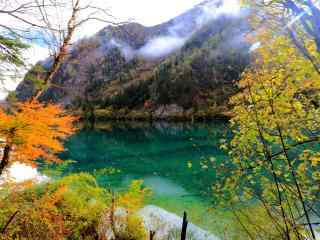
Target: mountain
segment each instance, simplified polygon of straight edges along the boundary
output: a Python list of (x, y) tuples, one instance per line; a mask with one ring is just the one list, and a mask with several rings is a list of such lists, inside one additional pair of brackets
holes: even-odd
[[(130, 23), (119, 26), (107, 26), (92, 37), (80, 40), (73, 47), (53, 80), (53, 86), (45, 91), (40, 98), (41, 101), (50, 101), (60, 103), (74, 110), (81, 110), (84, 115), (94, 115), (101, 118), (184, 118), (194, 117), (198, 118), (220, 115), (228, 111), (228, 98), (237, 91), (235, 84), (243, 70), (249, 63), (249, 47), (245, 40), (244, 33), (249, 30), (244, 12), (233, 16), (224, 11), (223, 6), (219, 0), (206, 1), (183, 14), (165, 23), (150, 28), (137, 23)], [(39, 64), (29, 71), (24, 80), (16, 89), (16, 97), (23, 102), (32, 96), (37, 88), (41, 87), (41, 71), (39, 65), (45, 68), (50, 65), (50, 59)]]

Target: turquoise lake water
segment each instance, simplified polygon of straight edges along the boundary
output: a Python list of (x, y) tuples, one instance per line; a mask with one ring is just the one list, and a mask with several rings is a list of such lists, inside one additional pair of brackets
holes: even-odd
[[(215, 173), (209, 168), (201, 167), (201, 163), (210, 157), (214, 157), (216, 161), (227, 161), (228, 157), (219, 147), (221, 139), (225, 138), (228, 132), (228, 126), (226, 122), (199, 123), (190, 124), (184, 123), (167, 123), (163, 122), (153, 123), (117, 122), (99, 124), (96, 129), (84, 129), (69, 139), (66, 143), (67, 151), (60, 157), (77, 161), (68, 167), (68, 172), (85, 172), (96, 173), (99, 183), (107, 188), (120, 189), (125, 189), (132, 180), (144, 180), (144, 185), (152, 189), (154, 195), (148, 200), (148, 204), (154, 204), (181, 215), (186, 210), (193, 222), (215, 233), (230, 221), (227, 212), (211, 212), (212, 205), (210, 200), (214, 197), (210, 187), (216, 182)], [(108, 174), (101, 170), (112, 167), (118, 171), (113, 174)]]

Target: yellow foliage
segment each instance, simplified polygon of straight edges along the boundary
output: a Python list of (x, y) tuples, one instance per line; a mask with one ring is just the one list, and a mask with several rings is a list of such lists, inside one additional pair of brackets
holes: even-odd
[(136, 215), (132, 214), (127, 216), (126, 222), (124, 222), (125, 226), (125, 228), (121, 230), (118, 234), (117, 232), (119, 238), (125, 240), (146, 240), (147, 238), (147, 232), (144, 225), (143, 220), (142, 218)]
[(151, 192), (149, 188), (143, 188), (142, 185), (143, 181), (137, 180), (132, 182), (127, 192), (119, 196), (118, 203), (119, 207), (123, 207), (129, 211), (133, 212), (141, 208), (144, 204), (144, 202), (147, 196), (150, 196)]
[(98, 186), (95, 178), (88, 174), (82, 173), (75, 175), (68, 176), (53, 182), (43, 184), (27, 186), (25, 183), (16, 185), (9, 188), (0, 188), (0, 194), (1, 198), (0, 205), (0, 228), (2, 229), (15, 212), (17, 212), (12, 222), (8, 226), (4, 234), (0, 234), (0, 239), (24, 239), (41, 240), (48, 239), (59, 240), (68, 239), (72, 240), (85, 239), (98, 239), (98, 226), (103, 212), (108, 206), (110, 198), (106, 190)]
[[(308, 238), (312, 239), (313, 230), (311, 226), (301, 229), (296, 229), (298, 216), (303, 212), (307, 217), (306, 202), (310, 205), (318, 205), (319, 181), (319, 157), (317, 145), (320, 140), (320, 75), (316, 70), (312, 62), (304, 56), (287, 35), (275, 33), (271, 26), (258, 31), (247, 39), (252, 43), (259, 42), (261, 47), (252, 52), (252, 63), (243, 74), (238, 85), (241, 91), (230, 100), (233, 106), (234, 116), (231, 121), (233, 137), (228, 149), (232, 160), (229, 168), (219, 173), (220, 184), (214, 185), (214, 191), (223, 195), (224, 202), (232, 203), (260, 201), (263, 205), (262, 214), (271, 214), (274, 222), (270, 222), (270, 226), (263, 223), (258, 223), (254, 216), (248, 216), (249, 221), (246, 226), (249, 231), (260, 233), (264, 230), (266, 239), (274, 239), (270, 230), (274, 227), (280, 226), (280, 233), (285, 231), (287, 235), (296, 235), (291, 239), (302, 239), (305, 233), (310, 234)], [(315, 57), (318, 53), (314, 41), (305, 40), (305, 49)], [(249, 229), (256, 224), (262, 230)]]

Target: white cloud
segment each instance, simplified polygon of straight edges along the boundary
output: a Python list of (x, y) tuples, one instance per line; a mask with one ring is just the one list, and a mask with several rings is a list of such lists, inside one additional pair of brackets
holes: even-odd
[(203, 0), (160, 0), (138, 0), (134, 1), (122, 0), (108, 0), (106, 4), (110, 6), (112, 11), (115, 16), (119, 16), (123, 20), (130, 19), (130, 18), (138, 22), (147, 26), (152, 26), (167, 21), (189, 9)]
[(25, 54), (24, 55), (28, 64), (32, 64), (32, 65), (38, 62), (38, 61), (46, 59), (50, 54), (48, 49), (44, 47), (42, 47), (38, 45), (34, 44), (35, 45), (32, 45), (30, 49), (26, 50)]
[(240, 5), (238, 0), (215, 0), (202, 5), (201, 4), (202, 13), (196, 17), (197, 26), (191, 31), (183, 35), (184, 36), (179, 35), (179, 31), (186, 28), (186, 26), (192, 24), (186, 19), (183, 20), (185, 21), (176, 23), (168, 29), (169, 34), (165, 36), (162, 36), (149, 40), (146, 45), (139, 49), (138, 54), (143, 56), (147, 58), (153, 58), (162, 57), (167, 55), (176, 50), (180, 49), (190, 37), (191, 37), (195, 30), (199, 29), (210, 21), (222, 15), (235, 15), (239, 14), (240, 10)]
[(218, 14), (231, 14), (235, 15), (239, 13), (240, 9), (240, 5), (239, 0), (226, 0), (224, 1), (223, 1), (222, 5), (218, 10)]

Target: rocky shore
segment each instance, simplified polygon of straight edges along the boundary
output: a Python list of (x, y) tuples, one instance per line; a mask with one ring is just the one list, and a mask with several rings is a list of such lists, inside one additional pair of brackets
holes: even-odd
[(196, 121), (213, 120), (222, 119), (226, 120), (230, 119), (234, 115), (229, 110), (224, 107), (219, 107), (204, 109), (189, 109), (187, 110), (175, 104), (169, 105), (162, 105), (156, 108), (151, 110), (145, 109), (115, 109), (111, 108), (101, 109), (96, 109), (92, 111), (86, 111), (76, 112), (76, 114), (82, 116), (82, 119), (86, 121), (93, 121), (121, 120), (152, 121), (192, 121)]
[[(154, 233), (153, 240), (181, 240), (181, 231), (183, 219), (178, 216), (159, 207), (152, 205), (147, 205), (141, 209), (137, 212), (137, 216), (142, 220), (142, 224), (145, 229), (148, 233)], [(105, 226), (104, 231), (106, 239), (111, 240), (116, 238), (114, 232), (125, 232), (128, 226), (125, 219), (129, 219), (128, 212), (124, 209), (118, 207), (113, 214), (114, 224), (112, 228), (108, 220), (110, 218), (109, 214), (107, 217), (107, 221), (105, 221)], [(186, 240), (219, 240), (219, 238), (209, 232), (204, 230), (197, 226), (191, 223), (188, 223), (187, 230)]]
[[(170, 240), (176, 240), (180, 239), (180, 235), (182, 222), (182, 218), (161, 208), (152, 205), (148, 205), (141, 209), (138, 213), (142, 218), (144, 222), (145, 226), (148, 231), (155, 231), (155, 240), (169, 239)], [(188, 223), (187, 238), (189, 240), (219, 240), (219, 238), (195, 225), (191, 223)]]

